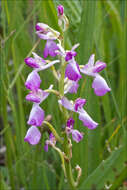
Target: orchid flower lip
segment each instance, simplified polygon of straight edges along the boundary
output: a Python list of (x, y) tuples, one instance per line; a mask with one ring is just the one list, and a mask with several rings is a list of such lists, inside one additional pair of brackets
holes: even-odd
[(40, 88), (41, 80), (39, 75), (35, 69), (34, 71), (33, 71), (29, 74), (25, 83), (26, 88), (33, 91), (34, 90), (38, 90), (36, 89)]
[(28, 130), (24, 139), (25, 142), (27, 142), (32, 145), (35, 145), (39, 143), (41, 136), (41, 134), (39, 130), (36, 126), (31, 126)]
[(31, 110), (29, 118), (27, 123), (28, 125), (41, 126), (43, 121), (44, 121), (45, 113), (44, 115), (44, 110), (37, 104), (33, 104), (32, 110)]

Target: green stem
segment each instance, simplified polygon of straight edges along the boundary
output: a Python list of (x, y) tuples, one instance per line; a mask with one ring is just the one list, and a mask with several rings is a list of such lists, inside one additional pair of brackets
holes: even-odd
[(76, 189), (76, 184), (73, 178), (72, 170), (70, 158), (70, 150), (68, 142), (68, 138), (66, 134), (65, 133), (64, 140), (64, 151), (68, 159), (65, 159), (65, 163), (66, 175), (68, 182), (71, 188), (74, 190)]
[[(65, 167), (66, 177), (68, 181), (68, 182), (70, 185), (71, 189), (75, 190), (76, 188), (76, 184), (73, 178), (71, 165), (70, 156), (70, 149), (68, 141), (68, 138), (65, 132), (64, 136), (64, 140), (63, 144), (64, 152), (66, 157), (65, 158)], [(59, 82), (59, 90), (60, 96), (64, 97), (62, 96), (64, 96), (64, 81), (65, 75), (66, 63), (63, 56), (62, 58), (61, 56), (61, 76)], [(65, 119), (65, 121), (68, 117), (68, 114), (66, 109), (62, 107), (62, 112)], [(64, 36), (63, 39), (62, 44), (64, 48)]]
[(58, 141), (61, 143), (63, 143), (62, 139), (60, 137), (52, 125), (47, 121), (43, 121), (43, 124), (46, 124), (53, 134), (57, 140)]

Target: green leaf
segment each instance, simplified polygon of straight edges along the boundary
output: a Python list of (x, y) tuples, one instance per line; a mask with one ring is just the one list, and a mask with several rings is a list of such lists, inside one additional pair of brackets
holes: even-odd
[(112, 152), (110, 156), (106, 160), (101, 162), (101, 163), (97, 168), (83, 183), (80, 188), (80, 190), (84, 189), (95, 189), (100, 190), (105, 187), (105, 184), (111, 184), (115, 181), (117, 176), (118, 176), (125, 166), (125, 161), (126, 163), (127, 159), (124, 154), (124, 147), (122, 147)]

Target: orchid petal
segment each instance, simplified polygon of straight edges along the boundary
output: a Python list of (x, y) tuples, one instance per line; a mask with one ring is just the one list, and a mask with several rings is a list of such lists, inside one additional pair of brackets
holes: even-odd
[(35, 71), (34, 71), (29, 74), (25, 83), (26, 88), (32, 90), (36, 90), (40, 87), (41, 81), (39, 74)]
[(42, 108), (38, 105), (34, 104), (36, 105), (33, 105), (32, 110), (31, 110), (29, 118), (27, 124), (37, 126), (41, 126), (44, 119), (44, 112)]
[(72, 103), (65, 97), (64, 97), (60, 100), (58, 100), (58, 103), (62, 105), (64, 107), (69, 110), (74, 111), (74, 107)]
[(94, 80), (92, 84), (92, 88), (94, 88), (94, 91), (97, 96), (102, 96), (106, 94), (108, 92), (112, 90), (108, 87), (108, 86), (104, 78), (99, 75), (97, 75)]
[(75, 61), (71, 62), (67, 65), (65, 72), (65, 76), (69, 78), (71, 80), (75, 81), (79, 80), (82, 76), (80, 75), (80, 71), (78, 65)]
[(83, 136), (84, 135), (77, 130), (72, 130), (72, 136), (73, 140), (77, 142), (78, 143), (82, 140)]
[(24, 141), (25, 141), (32, 145), (35, 145), (39, 143), (41, 136), (41, 134), (37, 127), (33, 126), (31, 126), (28, 130), (24, 139)]
[(93, 120), (87, 113), (85, 110), (81, 110), (83, 111), (79, 112), (79, 119), (83, 122), (84, 126), (86, 126), (90, 129), (95, 129), (97, 126), (99, 124), (94, 121)]
[(59, 49), (56, 43), (52, 40), (47, 40), (44, 50), (43, 55), (45, 59), (48, 55), (49, 55), (53, 57), (54, 57), (58, 54), (54, 51), (58, 50), (59, 50)]

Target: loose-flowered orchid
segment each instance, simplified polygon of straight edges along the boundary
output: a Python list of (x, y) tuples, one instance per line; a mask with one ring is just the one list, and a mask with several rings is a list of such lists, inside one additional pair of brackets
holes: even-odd
[[(29, 144), (34, 145), (38, 144), (41, 138), (41, 132), (39, 131), (39, 127), (43, 127), (43, 125), (47, 125), (44, 127), (49, 129), (43, 130), (43, 133), (48, 130), (49, 134), (49, 138), (45, 142), (44, 149), (47, 153), (49, 145), (50, 146), (59, 153), (61, 160), (64, 173), (68, 181), (71, 185), (72, 189), (76, 189), (81, 175), (81, 168), (77, 165), (76, 169), (78, 172), (76, 182), (73, 178), (71, 167), (72, 150), (72, 146), (70, 136), (71, 135), (73, 140), (78, 144), (83, 138), (83, 133), (76, 129), (74, 129), (74, 124), (75, 122), (73, 118), (68, 116), (73, 114), (71, 112), (77, 113), (79, 120), (81, 120), (84, 126), (85, 126), (91, 130), (96, 128), (99, 124), (93, 120), (84, 109), (83, 107), (86, 103), (86, 99), (78, 98), (75, 101), (69, 100), (64, 96), (68, 93), (75, 93), (76, 95), (79, 85), (79, 81), (82, 77), (81, 73), (91, 76), (94, 78), (92, 85), (93, 90), (97, 96), (102, 96), (111, 90), (108, 86), (105, 80), (99, 73), (101, 71), (106, 67), (106, 63), (99, 61), (95, 62), (95, 58), (94, 54), (90, 56), (88, 63), (85, 65), (80, 65), (76, 62), (76, 58), (77, 54), (76, 49), (80, 44), (76, 44), (69, 50), (65, 50), (63, 43), (65, 39), (63, 33), (67, 30), (69, 22), (64, 12), (64, 8), (62, 5), (58, 5), (57, 9), (58, 17), (58, 24), (61, 29), (61, 33), (53, 29), (46, 24), (42, 23), (36, 23), (36, 33), (38, 37), (46, 41), (45, 47), (43, 53), (44, 59), (38, 55), (32, 51), (33, 57), (28, 57), (24, 60), (26, 64), (34, 70), (28, 75), (25, 84), (26, 88), (31, 91), (26, 95), (26, 100), (32, 102), (33, 104), (27, 123), (30, 127), (27, 132), (24, 141), (28, 142)], [(58, 102), (66, 123), (64, 126), (66, 125), (63, 132), (59, 135), (52, 124), (48, 122), (47, 116), (45, 119), (45, 111), (41, 108), (40, 104), (48, 97), (50, 92), (54, 94), (59, 98)], [(44, 90), (40, 88), (41, 83), (41, 79), (39, 75), (40, 71), (47, 69), (52, 66), (53, 73), (59, 84), (59, 89), (52, 89), (54, 85), (50, 85), (48, 89)], [(57, 55), (59, 60), (50, 61), (45, 59), (49, 56), (54, 57)], [(59, 71), (53, 65), (59, 62)], [(61, 144), (59, 149), (56, 145), (56, 140)], [(70, 111), (71, 113), (67, 112)]]
[(86, 100), (84, 99), (79, 98), (74, 101), (76, 102), (70, 101), (65, 97), (64, 97), (60, 100), (58, 100), (59, 105), (60, 104), (67, 109), (71, 111), (75, 112), (79, 114), (79, 119), (84, 123), (82, 124), (90, 129), (95, 129), (97, 127), (98, 123), (95, 122), (87, 113), (83, 108), (83, 107), (86, 102)]
[(112, 90), (108, 87), (108, 86), (104, 78), (99, 75), (98, 73), (103, 70), (106, 66), (106, 63), (99, 61), (97, 61), (94, 65), (95, 60), (95, 56), (96, 55), (92, 54), (89, 59), (88, 63), (81, 69), (79, 70), (83, 73), (90, 76), (94, 77), (93, 83), (92, 84), (92, 88), (93, 88), (96, 95), (98, 96), (102, 96), (106, 94), (108, 92)]

